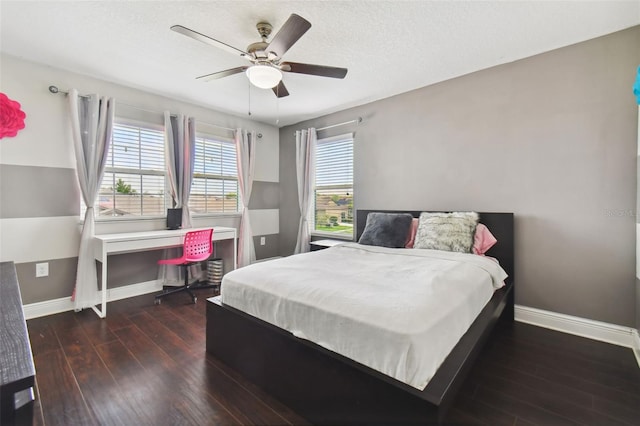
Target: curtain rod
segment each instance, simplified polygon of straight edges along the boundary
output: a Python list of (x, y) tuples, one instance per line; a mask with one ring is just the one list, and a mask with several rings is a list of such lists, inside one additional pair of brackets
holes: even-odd
[(357, 118), (349, 121), (348, 121), (320, 128), (317, 128), (316, 131), (321, 131), (336, 127), (354, 123), (360, 124), (363, 120), (362, 116)]
[[(122, 105), (143, 111), (160, 114), (163, 114), (163, 112), (151, 110), (132, 105), (121, 102), (116, 103)], [(200, 123), (211, 126), (219, 128), (233, 132), (235, 132), (236, 129), (226, 127), (207, 122), (197, 121)], [(68, 96), (69, 92), (59, 90), (57, 86), (52, 85), (48, 88), (51, 93), (56, 94), (60, 93)], [(262, 137), (262, 133), (258, 133), (256, 137), (260, 138)], [(88, 96), (84, 95), (78, 95), (84, 98), (88, 98)], [(174, 117), (177, 115), (173, 114), (171, 115)]]
[(358, 118), (348, 121), (320, 128), (317, 128), (316, 131), (320, 131), (325, 130), (332, 128), (349, 124), (355, 123), (359, 124), (363, 121), (362, 117), (358, 117)]

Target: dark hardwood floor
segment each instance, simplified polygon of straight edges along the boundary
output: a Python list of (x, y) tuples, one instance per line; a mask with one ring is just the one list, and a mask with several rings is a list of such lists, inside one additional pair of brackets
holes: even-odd
[[(34, 425), (228, 425), (307, 424), (304, 420), (205, 352), (205, 294), (200, 293), (198, 303), (194, 306), (186, 294), (166, 298), (160, 306), (154, 306), (152, 294), (110, 303), (107, 318), (101, 320), (92, 311), (70, 312), (29, 320), (28, 327), (36, 366), (37, 396)], [(481, 354), (447, 418), (447, 424), (458, 425), (516, 426), (533, 425), (640, 425), (640, 370), (631, 350), (518, 323), (500, 325)]]

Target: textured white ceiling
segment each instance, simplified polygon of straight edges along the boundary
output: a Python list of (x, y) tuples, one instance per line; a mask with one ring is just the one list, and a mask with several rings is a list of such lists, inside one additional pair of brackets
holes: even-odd
[[(0, 50), (5, 53), (238, 115), (247, 115), (250, 89), (252, 118), (274, 125), (282, 126), (394, 95), (479, 70), (579, 42), (640, 24), (640, 0), (620, 1), (250, 1), (1, 1), (0, 6)], [(196, 76), (243, 65), (247, 62), (224, 51), (198, 42), (169, 30), (170, 25), (180, 24), (242, 49), (260, 39), (254, 25), (262, 19), (270, 22), (276, 32), (293, 12), (311, 21), (312, 27), (284, 56), (285, 60), (343, 67), (350, 69), (344, 80), (285, 73), (284, 81), (291, 95), (278, 101), (270, 90), (250, 88), (244, 73), (209, 82), (195, 81)]]

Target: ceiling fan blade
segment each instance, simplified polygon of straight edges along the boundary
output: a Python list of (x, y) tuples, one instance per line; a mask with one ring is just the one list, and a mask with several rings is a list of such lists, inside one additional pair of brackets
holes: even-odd
[(245, 67), (239, 67), (226, 70), (212, 73), (196, 77), (196, 79), (201, 79), (206, 82), (211, 80), (218, 79), (236, 74), (246, 71), (248, 67), (244, 66)]
[(268, 52), (274, 52), (278, 57), (282, 57), (312, 25), (305, 19), (296, 14), (292, 14), (272, 39), (269, 45), (265, 50)]
[(346, 75), (349, 69), (343, 68), (333, 67), (301, 63), (289, 62), (281, 62), (281, 67), (282, 71), (320, 76), (343, 79)]
[(236, 48), (225, 43), (214, 39), (198, 32), (185, 27), (180, 25), (174, 25), (169, 28), (176, 32), (184, 35), (204, 43), (220, 48), (229, 52), (235, 55), (246, 56), (250, 55), (246, 52)]
[(289, 96), (289, 93), (282, 80), (281, 80), (278, 85), (272, 88), (272, 89), (274, 93), (279, 98)]

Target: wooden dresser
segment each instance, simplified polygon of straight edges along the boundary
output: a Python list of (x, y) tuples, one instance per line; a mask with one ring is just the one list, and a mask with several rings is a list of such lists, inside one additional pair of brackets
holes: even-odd
[(22, 306), (22, 302), (14, 262), (0, 262), (0, 425), (31, 424), (33, 417), (33, 389), (35, 382), (35, 368), (27, 329)]

